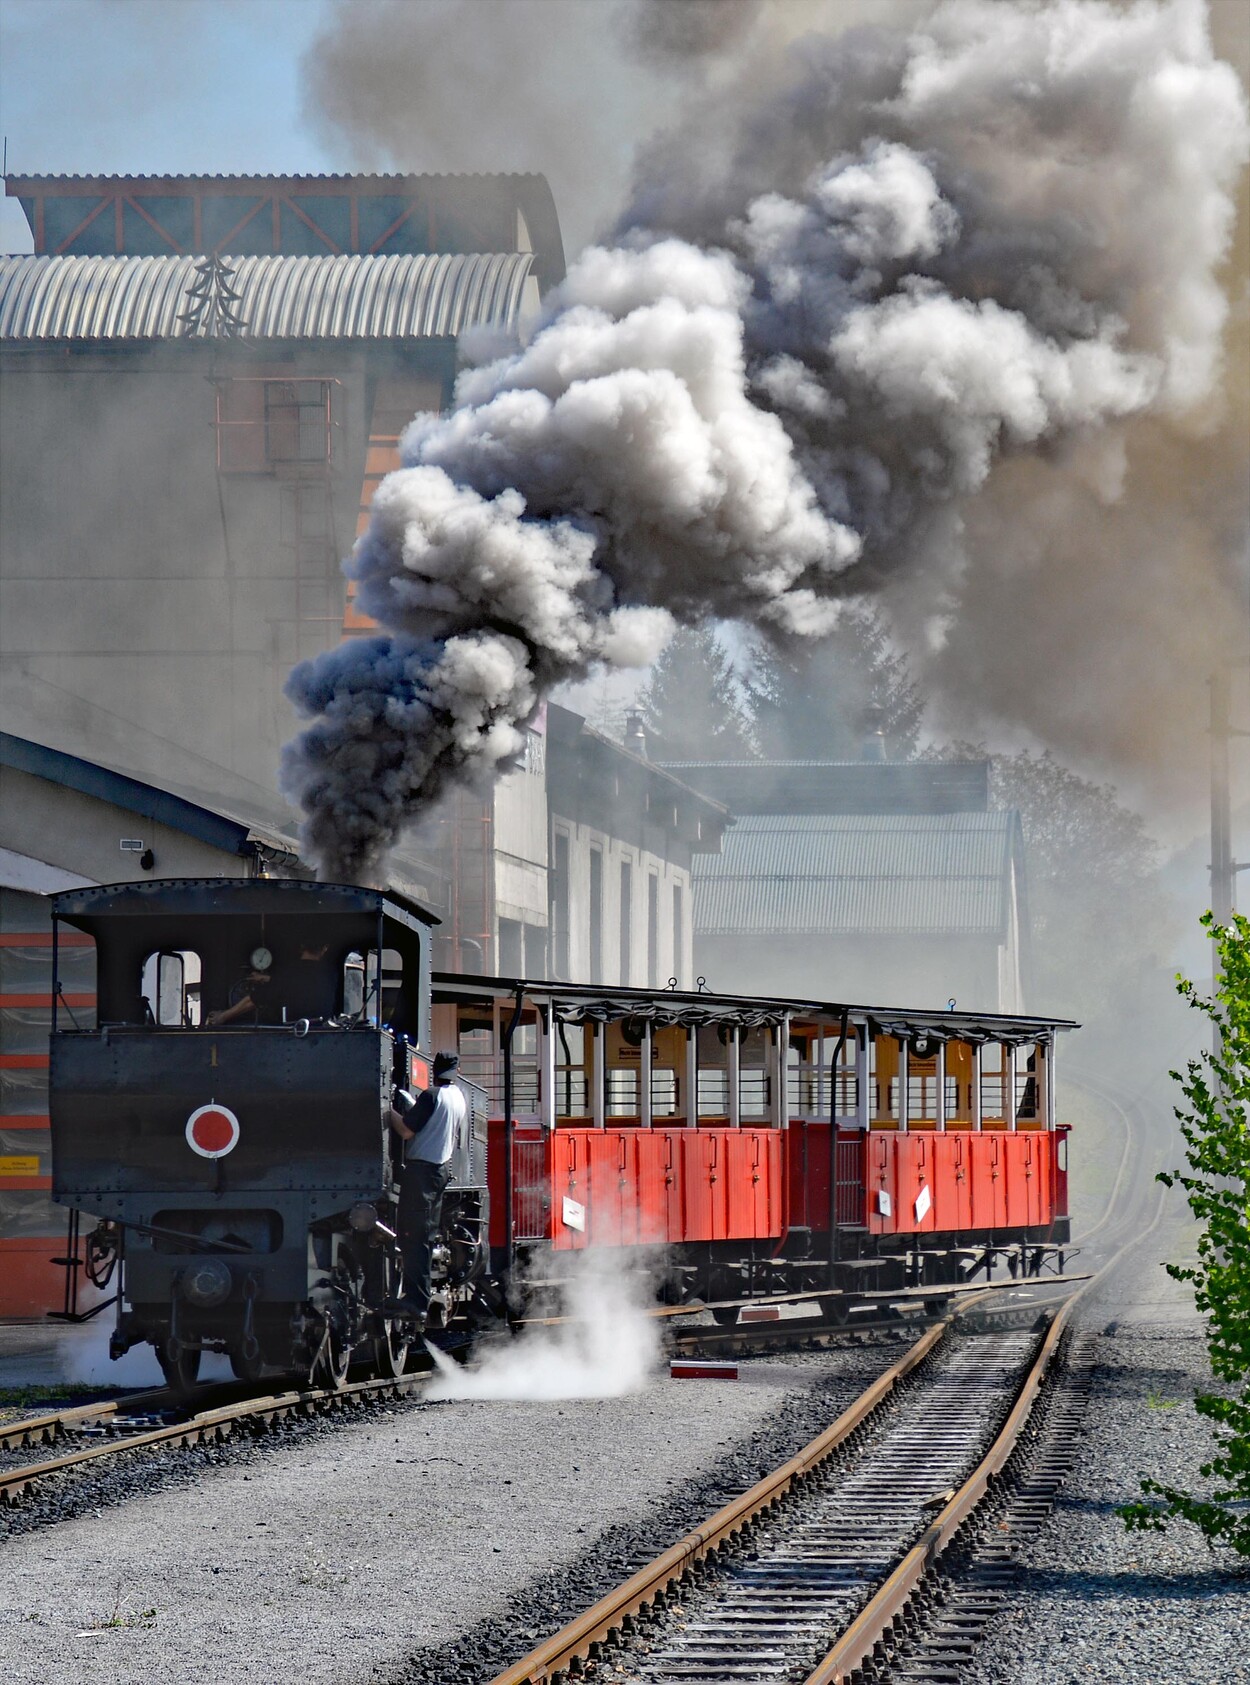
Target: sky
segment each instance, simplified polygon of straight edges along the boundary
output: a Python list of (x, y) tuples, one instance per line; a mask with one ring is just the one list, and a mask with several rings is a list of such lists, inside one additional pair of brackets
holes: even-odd
[[(404, 167), (438, 171), (544, 170), (552, 181), (569, 250), (579, 249), (620, 200), (634, 141), (660, 121), (675, 92), (673, 77), (629, 60), (611, 26), (617, 0), (4, 0), (0, 7), (0, 111), (9, 171), (28, 174), (311, 173)], [(18, 206), (10, 200), (0, 212), (0, 251), (30, 251), (30, 233)], [(390, 101), (379, 135), (370, 122), (381, 107), (374, 84)], [(320, 40), (322, 81), (315, 80), (311, 55)], [(565, 44), (563, 57), (548, 49), (553, 35)], [(502, 85), (492, 81), (492, 68), (508, 72)], [(855, 9), (867, 0), (839, 0)]]
[[(0, 112), (10, 172), (45, 173), (288, 172), (329, 170), (340, 166), (311, 132), (300, 110), (300, 55), (325, 21), (321, 0), (5, 0), (0, 7)], [(0, 250), (30, 251), (30, 233), (15, 201), (3, 204)]]

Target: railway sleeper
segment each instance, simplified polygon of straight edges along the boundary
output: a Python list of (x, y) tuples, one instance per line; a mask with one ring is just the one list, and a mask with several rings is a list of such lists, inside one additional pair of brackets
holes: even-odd
[(1037, 1398), (1028, 1426), (987, 1496), (965, 1523), (943, 1557), (939, 1568), (918, 1587), (903, 1613), (916, 1612), (916, 1621), (900, 1627), (898, 1616), (861, 1668), (848, 1675), (853, 1685), (940, 1685), (963, 1679), (962, 1669), (951, 1670), (951, 1656), (969, 1659), (1019, 1581), (1020, 1571), (1016, 1553), (1019, 1539), (1037, 1531), (1052, 1508), (1053, 1498), (1076, 1454), (1076, 1434), (1090, 1390), (1086, 1340), (1067, 1336), (1063, 1362), (1053, 1366)]

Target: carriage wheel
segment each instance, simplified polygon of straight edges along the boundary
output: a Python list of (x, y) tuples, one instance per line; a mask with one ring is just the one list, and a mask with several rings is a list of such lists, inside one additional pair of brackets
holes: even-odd
[(202, 1353), (198, 1348), (190, 1348), (180, 1344), (176, 1356), (171, 1357), (166, 1343), (162, 1342), (157, 1348), (157, 1357), (167, 1386), (177, 1395), (186, 1396), (194, 1389), (199, 1373)]

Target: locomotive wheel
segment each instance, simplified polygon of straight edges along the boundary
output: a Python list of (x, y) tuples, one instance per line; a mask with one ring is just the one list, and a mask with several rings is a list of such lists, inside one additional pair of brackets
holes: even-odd
[(251, 1382), (259, 1379), (265, 1367), (263, 1355), (258, 1351), (253, 1357), (245, 1357), (239, 1347), (232, 1347), (227, 1354), (233, 1375), (241, 1381)]
[(325, 1336), (311, 1367), (310, 1384), (336, 1392), (346, 1385), (351, 1357), (351, 1349), (341, 1331), (331, 1320), (327, 1328)]
[(374, 1354), (374, 1369), (380, 1377), (388, 1379), (397, 1378), (404, 1373), (409, 1349), (409, 1338), (400, 1325), (388, 1318), (383, 1320), (381, 1333), (376, 1336), (373, 1344)]
[(167, 1386), (176, 1394), (185, 1395), (192, 1391), (197, 1381), (202, 1355), (200, 1350), (180, 1346), (177, 1355), (171, 1358), (166, 1343), (157, 1346), (157, 1357)]

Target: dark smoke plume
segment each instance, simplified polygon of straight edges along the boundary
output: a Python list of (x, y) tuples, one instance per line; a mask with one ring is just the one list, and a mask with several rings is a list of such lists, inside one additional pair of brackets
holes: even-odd
[(1074, 453), (1093, 464), (1109, 427), (1138, 416), (1169, 425), (1208, 399), (1218, 381), (1226, 301), (1214, 274), (1230, 240), (1233, 185), (1248, 153), (1246, 102), (1232, 70), (1213, 59), (1200, 6), (1117, 8), (1087, 0), (1032, 6), (950, 0), (916, 26), (811, 36), (757, 81), (757, 98), (720, 89), (678, 134), (648, 148), (616, 239), (583, 254), (522, 349), (462, 375), (451, 414), (416, 418), (350, 565), (361, 606), (388, 630), (297, 668), (288, 692), (314, 722), (286, 754), (285, 786), (307, 812), (305, 845), (327, 875), (370, 874), (405, 823), (452, 781), (482, 777), (517, 755), (524, 722), (546, 690), (596, 668), (650, 663), (676, 624), (735, 618), (778, 638), (821, 636), (847, 599), (917, 581), (914, 600), (940, 624), (963, 575), (965, 517), (1000, 460)]
[(667, 68), (675, 61), (691, 61), (736, 48), (752, 33), (764, 8), (764, 0), (639, 0), (635, 5), (621, 8), (619, 27), (626, 45), (643, 61)]

